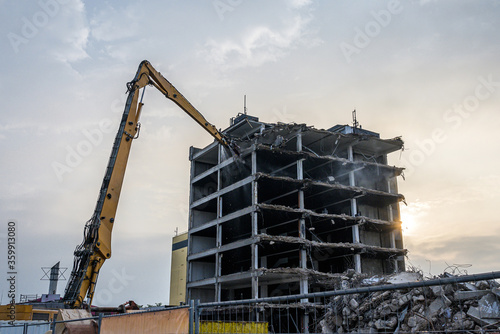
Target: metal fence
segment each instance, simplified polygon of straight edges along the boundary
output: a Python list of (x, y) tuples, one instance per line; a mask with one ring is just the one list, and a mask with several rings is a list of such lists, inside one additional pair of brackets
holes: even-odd
[[(193, 303), (195, 314), (194, 333), (229, 333), (221, 324), (232, 323), (248, 323), (265, 324), (246, 329), (254, 329), (253, 333), (433, 333), (500, 333), (500, 284), (494, 280), (500, 278), (500, 271), (482, 274), (458, 276), (448, 275), (436, 279), (390, 284), (381, 284), (373, 279), (358, 281), (354, 278), (345, 277), (339, 279), (339, 284), (343, 289), (299, 295), (262, 298), (255, 300), (243, 300), (201, 304)], [(204, 322), (217, 324), (212, 326), (203, 326)]]
[[(89, 318), (95, 323), (95, 333), (236, 333), (394, 333), (500, 333), (500, 284), (495, 280), (500, 279), (500, 271), (488, 273), (458, 276), (450, 275), (441, 277), (436, 279), (389, 284), (382, 280), (370, 279), (362, 279), (347, 276), (339, 277), (339, 289), (298, 295), (269, 297), (252, 300), (239, 300), (209, 303), (201, 303), (194, 301), (184, 307), (157, 307), (144, 312)], [(14, 332), (12, 326), (0, 326), (0, 333), (39, 333), (40, 324), (25, 323), (18, 326)], [(50, 325), (51, 330), (63, 322), (53, 321)]]
[(85, 321), (89, 322), (90, 321), (98, 322), (100, 317), (93, 317), (89, 318), (61, 321), (54, 321), (50, 322), (40, 321), (15, 321), (14, 324), (11, 324), (6, 321), (2, 321), (0, 325), (0, 334), (44, 334), (48, 332), (56, 333), (56, 327), (66, 323), (80, 323)]
[(50, 328), (50, 323), (39, 321), (17, 321), (15, 325), (9, 325), (7, 321), (0, 321), (0, 334), (45, 334)]

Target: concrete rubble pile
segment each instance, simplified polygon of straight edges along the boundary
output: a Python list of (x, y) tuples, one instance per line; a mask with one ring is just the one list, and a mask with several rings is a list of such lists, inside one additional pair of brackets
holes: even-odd
[[(425, 331), (448, 332), (498, 332), (500, 328), (500, 284), (495, 281), (479, 281), (478, 282), (451, 284), (447, 285), (372, 292), (372, 293), (337, 296), (330, 299), (324, 319), (320, 322), (322, 333), (412, 333)], [(337, 283), (337, 288), (347, 289), (374, 285), (403, 283), (423, 280), (422, 274), (412, 272), (407, 272), (385, 277), (368, 277), (348, 271)], [(440, 278), (453, 276), (445, 273)]]

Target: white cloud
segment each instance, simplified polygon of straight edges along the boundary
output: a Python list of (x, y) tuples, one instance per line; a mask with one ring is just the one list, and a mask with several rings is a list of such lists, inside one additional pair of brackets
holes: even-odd
[(162, 142), (164, 143), (169, 141), (172, 137), (172, 133), (173, 129), (171, 126), (163, 125), (153, 133), (149, 132), (145, 132), (144, 134), (145, 138), (147, 138), (152, 141), (157, 142)]
[(452, 236), (445, 234), (423, 237), (407, 239), (407, 245), (410, 251), (409, 254), (410, 264), (424, 268), (424, 271), (429, 271), (433, 274), (439, 274), (451, 266), (451, 269), (458, 268), (467, 268), (471, 272), (484, 272), (496, 270), (497, 256), (499, 248), (496, 236), (499, 231), (492, 230), (490, 234), (473, 235), (475, 234)]
[[(273, 29), (266, 25), (257, 26), (250, 29), (237, 40), (233, 39), (219, 40), (211, 39), (206, 42), (205, 48), (200, 54), (213, 64), (222, 70), (250, 67), (257, 67), (269, 62), (275, 62), (284, 57), (292, 50), (300, 46), (304, 46), (308, 47), (318, 45), (318, 39), (310, 38), (312, 33), (308, 28), (309, 24), (312, 19), (311, 15), (306, 15), (296, 14), (290, 18), (285, 20), (281, 28)], [(309, 1), (293, 1), (294, 7), (301, 7), (307, 5)]]
[(312, 4), (312, 0), (291, 0), (290, 3), (291, 7), (296, 8), (300, 8)]
[(73, 31), (67, 36), (64, 41), (67, 47), (62, 50), (55, 50), (54, 54), (57, 60), (64, 62), (70, 63), (82, 60), (89, 57), (85, 49), (87, 45), (89, 30), (85, 27), (81, 27)]
[(421, 5), (424, 5), (429, 4), (436, 1), (437, 0), (420, 0), (416, 1)]
[(30, 198), (36, 195), (36, 187), (20, 182), (15, 182), (7, 185), (3, 187), (3, 191), (0, 197), (3, 200), (10, 200), (14, 199), (16, 200)]
[(139, 31), (139, 19), (143, 17), (141, 8), (133, 4), (124, 8), (117, 9), (109, 5), (104, 8), (90, 19), (91, 33), (92, 37), (99, 41), (110, 42), (120, 40), (122, 40), (136, 36)]
[(48, 123), (31, 122), (21, 121), (23, 122), (8, 123), (4, 125), (0, 124), (0, 139), (4, 138), (8, 135), (15, 133), (28, 133), (32, 135), (43, 135), (49, 132), (54, 130), (49, 127)]
[(450, 207), (458, 205), (462, 205), (465, 203), (476, 203), (497, 198), (500, 196), (500, 190), (497, 185), (500, 183), (500, 176), (492, 174), (490, 175), (481, 175), (474, 177), (470, 177), (463, 179), (460, 183), (450, 184), (447, 187), (433, 193), (433, 196), (438, 199), (434, 200), (433, 207), (442, 207), (446, 205)]
[(401, 211), (404, 212), (417, 216), (421, 217), (427, 215), (429, 210), (433, 205), (432, 201), (421, 201), (417, 199), (416, 201), (411, 203), (407, 206), (401, 206)]
[(86, 15), (85, 6), (83, 2), (79, 0), (67, 4), (61, 7), (61, 13), (56, 17), (57, 21), (50, 29), (53, 36), (52, 38), (57, 38), (57, 43), (51, 43), (52, 41), (47, 42), (53, 44), (49, 49), (57, 60), (66, 63), (70, 63), (82, 60), (89, 57), (86, 51), (87, 43), (88, 45), (89, 29), (86, 22)]

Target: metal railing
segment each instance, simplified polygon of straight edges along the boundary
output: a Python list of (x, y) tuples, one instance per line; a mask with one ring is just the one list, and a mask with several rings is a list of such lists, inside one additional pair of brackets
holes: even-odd
[[(232, 322), (265, 324), (266, 330), (261, 326), (254, 326), (255, 333), (415, 333), (420, 332), (433, 333), (480, 333), (500, 331), (500, 285), (495, 280), (500, 278), (500, 272), (493, 272), (472, 275), (454, 276), (412, 282), (354, 287), (338, 290), (266, 298), (228, 301), (213, 303), (193, 303), (195, 325), (193, 333), (228, 333), (219, 326), (210, 327), (220, 331), (207, 331), (207, 326), (201, 328), (200, 323), (207, 322), (225, 323)], [(346, 276), (345, 283), (351, 284), (364, 282), (352, 282)]]
[[(343, 289), (310, 293), (251, 299), (204, 303), (192, 300), (189, 305), (181, 307), (156, 307), (142, 312), (129, 314), (120, 314), (51, 322), (50, 329), (54, 330), (57, 324), (91, 320), (95, 323), (96, 333), (100, 333), (104, 319), (128, 316), (158, 318), (182, 309), (186, 316), (184, 323), (168, 331), (158, 331), (158, 333), (272, 333), (395, 333), (496, 333), (500, 332), (500, 284), (495, 280), (500, 279), (500, 271), (494, 272), (470, 275), (441, 277), (434, 279), (391, 284), (341, 277)], [(38, 333), (36, 327), (46, 326), (50, 323), (23, 323), (15, 326), (23, 328), (16, 331), (7, 331), (13, 325), (0, 325), (0, 333)], [(130, 328), (130, 333), (141, 333), (143, 328)]]

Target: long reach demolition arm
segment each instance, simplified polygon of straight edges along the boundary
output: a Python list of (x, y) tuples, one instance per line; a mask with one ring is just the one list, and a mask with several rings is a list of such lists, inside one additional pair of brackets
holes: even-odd
[(147, 61), (143, 61), (139, 66), (137, 73), (133, 80), (127, 84), (128, 97), (118, 131), (114, 143), (95, 209), (91, 218), (86, 222), (84, 232), (84, 241), (75, 248), (73, 268), (65, 290), (64, 302), (72, 308), (78, 308), (83, 306), (85, 297), (87, 298), (86, 303), (90, 308), (94, 294), (99, 271), (105, 260), (111, 258), (111, 236), (128, 158), (132, 142), (137, 137), (140, 126), (139, 119), (143, 103), (139, 101), (140, 89), (148, 85), (154, 86), (169, 99), (174, 102), (201, 126), (213, 136), (217, 141), (237, 155), (239, 154), (238, 147), (225, 135), (217, 130), (215, 126), (208, 122), (198, 110), (166, 79)]

